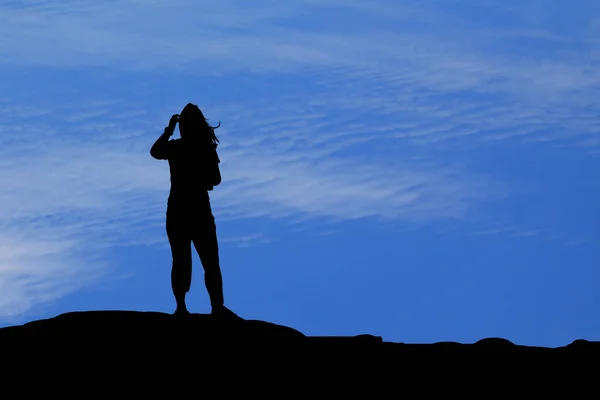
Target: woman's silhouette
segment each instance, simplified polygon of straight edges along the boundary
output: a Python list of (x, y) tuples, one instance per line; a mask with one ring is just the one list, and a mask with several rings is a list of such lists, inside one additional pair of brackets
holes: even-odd
[[(173, 258), (171, 277), (172, 290), (177, 304), (175, 315), (190, 314), (186, 306), (185, 297), (191, 286), (192, 270), (192, 242), (197, 252), (205, 271), (205, 284), (210, 298), (213, 315), (226, 316), (236, 316), (224, 304), (222, 278), (219, 261), (218, 244), (214, 217), (212, 213), (208, 191), (221, 182), (219, 167), (220, 161), (216, 150), (219, 141), (213, 131), (221, 125), (214, 127), (209, 125), (199, 107), (189, 102), (179, 114), (173, 115), (163, 133), (156, 141), (150, 151), (152, 158), (169, 161), (171, 185), (166, 214), (166, 230)], [(173, 133), (178, 121), (181, 138), (169, 140)]]

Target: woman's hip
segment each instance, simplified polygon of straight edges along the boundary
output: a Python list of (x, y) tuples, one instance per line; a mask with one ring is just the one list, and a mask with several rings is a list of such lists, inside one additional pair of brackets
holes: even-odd
[(166, 230), (168, 236), (184, 236), (191, 239), (198, 237), (215, 234), (216, 230), (215, 219), (211, 212), (203, 213), (183, 213), (177, 212), (170, 210), (172, 211), (167, 211), (166, 220)]

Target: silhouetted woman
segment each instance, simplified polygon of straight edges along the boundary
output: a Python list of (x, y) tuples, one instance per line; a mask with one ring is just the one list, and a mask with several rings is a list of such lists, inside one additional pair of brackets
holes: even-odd
[[(220, 161), (216, 150), (219, 141), (213, 131), (221, 125), (211, 127), (198, 107), (190, 102), (184, 108), (180, 114), (173, 115), (163, 134), (156, 140), (149, 153), (157, 160), (169, 160), (171, 185), (166, 214), (166, 230), (171, 249), (173, 261), (171, 275), (171, 283), (177, 306), (175, 315), (190, 314), (186, 306), (185, 297), (191, 286), (192, 270), (192, 243), (197, 251), (205, 272), (205, 284), (210, 298), (213, 315), (226, 316), (236, 316), (224, 304), (222, 278), (219, 261), (218, 244), (214, 217), (212, 213), (208, 191), (221, 182), (219, 166)], [(178, 121), (181, 138), (169, 140), (173, 133)]]

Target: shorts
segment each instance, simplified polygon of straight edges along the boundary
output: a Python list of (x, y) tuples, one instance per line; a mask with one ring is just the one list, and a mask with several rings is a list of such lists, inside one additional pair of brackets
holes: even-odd
[(216, 233), (216, 229), (215, 220), (209, 204), (202, 204), (192, 207), (185, 207), (168, 204), (166, 215), (166, 231), (169, 238), (174, 238), (194, 240), (206, 238), (212, 238)]

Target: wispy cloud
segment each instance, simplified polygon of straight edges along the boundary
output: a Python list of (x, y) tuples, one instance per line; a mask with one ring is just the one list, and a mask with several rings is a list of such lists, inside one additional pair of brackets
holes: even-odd
[(525, 229), (521, 227), (515, 226), (498, 226), (496, 227), (491, 227), (486, 229), (473, 231), (472, 235), (478, 236), (501, 235), (505, 235), (520, 238), (525, 238), (538, 236), (544, 232), (538, 229)]
[(28, 311), (31, 307), (40, 303), (56, 300), (66, 294), (77, 290), (97, 280), (106, 270), (107, 265), (101, 261), (92, 257), (84, 251), (85, 241), (79, 241), (56, 237), (62, 228), (58, 227), (52, 229), (40, 230), (17, 230), (3, 229), (3, 233), (0, 237), (0, 319), (7, 321)]
[(247, 235), (231, 237), (224, 237), (219, 240), (220, 243), (231, 244), (237, 247), (241, 248), (254, 246), (273, 242), (273, 240), (260, 233), (255, 234)]
[[(444, 2), (276, 1), (174, 1), (52, 1), (8, 2), (0, 6), (0, 69), (9, 75), (19, 68), (77, 71), (88, 79), (114, 83), (119, 73), (129, 74), (119, 95), (87, 94), (84, 79), (72, 74), (72, 85), (44, 100), (44, 88), (53, 81), (41, 72), (33, 83), (37, 90), (20, 88), (23, 78), (5, 82), (12, 91), (0, 102), (0, 225), (3, 229), (0, 288), (0, 313), (21, 312), (35, 303), (60, 296), (100, 275), (102, 263), (83, 262), (82, 247), (97, 255), (114, 245), (156, 243), (163, 239), (162, 219), (168, 188), (167, 164), (150, 159), (148, 149), (172, 113), (181, 108), (180, 99), (166, 99), (154, 90), (155, 79), (176, 73), (191, 80), (185, 93), (203, 93), (203, 77), (218, 83), (221, 76), (233, 73), (275, 77), (264, 97), (246, 93), (231, 101), (207, 100), (207, 116), (223, 121), (221, 154), (224, 183), (211, 194), (219, 221), (247, 218), (337, 221), (362, 218), (420, 221), (465, 218), (481, 203), (511, 194), (510, 185), (473, 172), (438, 151), (492, 145), (498, 141), (524, 140), (541, 145), (551, 143), (597, 149), (600, 114), (593, 105), (600, 92), (598, 42), (586, 34), (560, 34), (533, 17), (535, 8), (525, 6), (507, 9), (499, 2), (485, 2), (485, 6), (520, 17), (511, 30), (479, 27), (445, 8)], [(301, 78), (299, 84), (278, 88), (278, 76)], [(241, 236), (230, 243), (259, 243), (266, 238)], [(542, 57), (526, 39), (544, 42), (547, 50)]]
[[(97, 106), (95, 111), (83, 111), (72, 105), (68, 116), (50, 110), (46, 127), (34, 121), (23, 124), (18, 141), (6, 138), (1, 155), (0, 181), (5, 182), (0, 198), (0, 226), (13, 237), (30, 238), (20, 241), (20, 248), (31, 257), (26, 268), (32, 271), (32, 280), (42, 279), (49, 284), (72, 278), (73, 284), (56, 284), (51, 291), (58, 297), (80, 287), (75, 282), (86, 283), (90, 275), (81, 265), (89, 265), (78, 252), (83, 249), (92, 254), (100, 254), (114, 246), (125, 245), (154, 244), (164, 241), (164, 210), (168, 187), (168, 168), (166, 163), (153, 160), (147, 152), (163, 125), (153, 121), (150, 115), (142, 114), (138, 121), (148, 118), (148, 126), (128, 126), (128, 122), (101, 111), (114, 105)], [(336, 155), (342, 147), (352, 145), (354, 134), (338, 135), (338, 140), (325, 145), (316, 131), (316, 141), (311, 145), (311, 136), (306, 134), (312, 123), (327, 126), (324, 112), (314, 119), (297, 116), (291, 111), (263, 109), (257, 119), (244, 120), (243, 107), (230, 107), (228, 111), (242, 118), (223, 131), (221, 153), (224, 182), (212, 194), (214, 211), (220, 223), (241, 218), (303, 219), (336, 221), (368, 217), (425, 220), (440, 218), (460, 218), (474, 202), (487, 198), (493, 191), (481, 191), (482, 185), (493, 188), (493, 183), (455, 171), (395, 160), (393, 156), (383, 156), (378, 161), (360, 156)], [(24, 265), (12, 262), (4, 272), (4, 284), (22, 288), (17, 291), (2, 291), (4, 304), (19, 302), (21, 309), (48, 299), (30, 280), (18, 280)], [(65, 259), (55, 265), (48, 262), (48, 254), (38, 252), (47, 234)], [(253, 120), (265, 127), (264, 138), (243, 133), (255, 128)], [(266, 241), (261, 237), (247, 237), (230, 243), (240, 245)], [(224, 106), (223, 119), (227, 120), (228, 107)], [(97, 126), (93, 121), (98, 115), (101, 121)], [(64, 268), (69, 268), (70, 274), (64, 275)], [(143, 136), (135, 130), (146, 130)], [(272, 121), (267, 115), (277, 115)], [(281, 135), (282, 128), (288, 135)]]
[[(585, 35), (562, 34), (549, 30), (551, 23), (542, 24), (530, 16), (540, 12), (533, 1), (507, 11), (502, 4), (494, 2), (484, 5), (488, 12), (501, 11), (515, 17), (515, 25), (508, 32), (505, 25), (495, 30), (478, 26), (456, 12), (452, 13), (440, 2), (419, 5), (415, 2), (330, 2), (319, 5), (310, 1), (281, 4), (268, 1), (254, 3), (160, 2), (119, 2), (110, 8), (106, 3), (68, 2), (36, 2), (23, 8), (5, 7), (1, 34), (8, 38), (0, 49), (6, 64), (29, 65), (52, 65), (66, 67), (103, 65), (121, 70), (150, 68), (159, 71), (210, 75), (232, 72), (255, 72), (312, 73), (315, 80), (326, 86), (351, 88), (352, 96), (337, 97), (338, 102), (376, 102), (380, 113), (394, 113), (409, 121), (394, 135), (428, 142), (475, 136), (478, 141), (525, 137), (529, 140), (572, 140), (595, 147), (599, 117), (593, 105), (600, 92), (599, 60), (591, 55), (599, 48)], [(533, 36), (565, 37), (580, 46), (540, 45), (547, 51), (540, 55), (535, 43), (526, 41)], [(393, 28), (384, 21), (405, 22)], [(339, 10), (334, 21), (330, 18), (332, 9)], [(524, 34), (522, 27), (535, 26)], [(364, 16), (357, 25), (357, 12)], [(312, 25), (311, 20), (326, 22)]]

